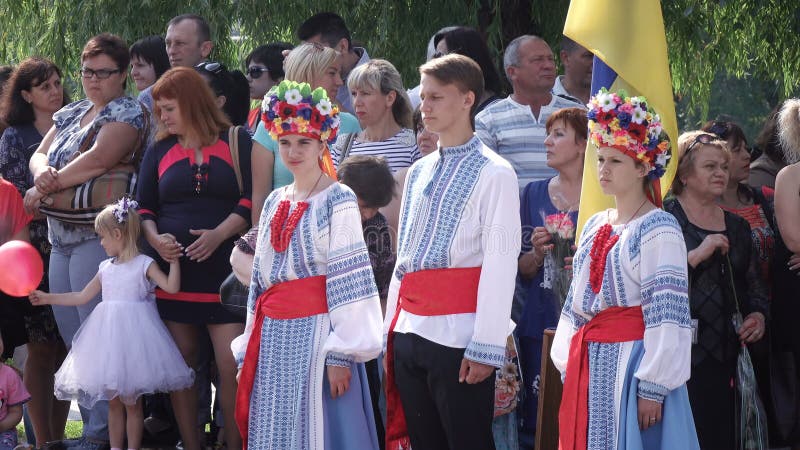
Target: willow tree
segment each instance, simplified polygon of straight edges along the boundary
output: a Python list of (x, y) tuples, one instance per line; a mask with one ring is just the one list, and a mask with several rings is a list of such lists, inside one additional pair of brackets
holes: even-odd
[[(256, 45), (277, 40), (294, 41), (293, 31), (303, 19), (316, 12), (327, 10), (339, 12), (351, 28), (353, 39), (367, 47), (372, 57), (382, 57), (394, 62), (410, 86), (417, 82), (416, 67), (423, 62), (428, 39), (440, 27), (456, 24), (470, 25), (482, 30), (499, 59), (503, 46), (514, 36), (524, 33), (538, 33), (554, 44), (558, 42), (569, 2), (560, 0), (322, 0), (307, 2), (284, 0), (137, 0), (0, 0), (0, 60), (13, 63), (33, 53), (52, 58), (71, 76), (77, 73), (80, 48), (90, 36), (105, 31), (116, 33), (131, 42), (145, 35), (164, 33), (166, 22), (175, 15), (187, 12), (197, 12), (211, 22), (216, 48), (214, 57), (239, 68), (244, 55)], [(800, 84), (800, 11), (795, 0), (663, 0), (662, 7), (667, 33), (674, 89), (677, 96), (689, 98), (688, 107), (706, 112), (714, 78), (720, 74), (736, 78), (750, 77), (774, 83), (776, 100), (794, 93)], [(642, 64), (647, 64), (647, 55), (641, 55)]]

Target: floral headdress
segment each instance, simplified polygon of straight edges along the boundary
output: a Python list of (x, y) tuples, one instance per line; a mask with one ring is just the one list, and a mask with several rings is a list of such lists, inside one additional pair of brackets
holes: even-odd
[(131, 208), (135, 211), (138, 207), (138, 203), (134, 200), (127, 197), (123, 197), (113, 204), (111, 210), (118, 223), (122, 224), (128, 219), (129, 211)]
[(333, 143), (336, 139), (340, 121), (339, 116), (339, 108), (331, 102), (323, 88), (312, 89), (308, 83), (299, 83), (294, 81), (284, 80), (268, 92), (265, 96), (262, 103), (262, 120), (271, 137), (276, 141), (281, 136), (291, 134), (301, 135), (321, 140), (327, 144)]
[(649, 107), (645, 98), (641, 96), (630, 97), (621, 89), (619, 93), (611, 92), (603, 87), (596, 95), (591, 98), (588, 107), (589, 130), (591, 142), (597, 147), (609, 147), (617, 149), (634, 159), (647, 165), (649, 169), (648, 178), (653, 182), (665, 174), (665, 167), (670, 157), (670, 143), (667, 136), (663, 131), (660, 116)]

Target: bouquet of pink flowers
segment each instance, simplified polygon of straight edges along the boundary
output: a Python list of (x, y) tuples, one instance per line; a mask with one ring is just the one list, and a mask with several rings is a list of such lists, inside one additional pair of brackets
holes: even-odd
[(575, 226), (568, 212), (561, 212), (550, 215), (543, 215), (545, 228), (551, 236), (552, 249), (547, 255), (545, 259), (543, 287), (552, 289), (555, 297), (563, 307), (570, 285), (572, 276), (571, 271), (565, 269), (565, 258), (573, 256), (574, 252), (572, 248), (574, 244), (575, 234)]

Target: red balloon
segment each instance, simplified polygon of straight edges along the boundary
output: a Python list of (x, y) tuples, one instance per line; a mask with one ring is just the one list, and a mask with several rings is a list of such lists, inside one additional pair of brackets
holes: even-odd
[(0, 290), (11, 296), (20, 297), (29, 295), (40, 283), (43, 276), (43, 261), (37, 250), (30, 244), (24, 241), (14, 240), (0, 246)]

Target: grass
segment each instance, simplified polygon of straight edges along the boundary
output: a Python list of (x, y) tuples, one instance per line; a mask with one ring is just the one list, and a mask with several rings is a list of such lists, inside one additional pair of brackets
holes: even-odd
[[(82, 431), (83, 425), (81, 421), (67, 421), (65, 428), (65, 439), (73, 439), (78, 438), (82, 435)], [(27, 442), (25, 435), (24, 425), (21, 421), (17, 426), (17, 430), (18, 438), (20, 443)]]

